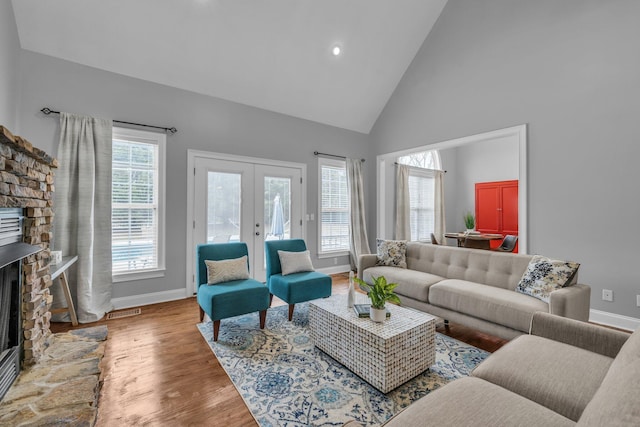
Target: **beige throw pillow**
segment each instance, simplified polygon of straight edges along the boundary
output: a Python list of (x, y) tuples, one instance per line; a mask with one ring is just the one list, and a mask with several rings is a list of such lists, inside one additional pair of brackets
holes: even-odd
[(550, 297), (550, 293), (563, 287), (569, 286), (580, 265), (579, 263), (550, 259), (536, 254), (531, 260), (516, 289), (516, 291), (539, 299), (545, 302), (549, 303)]
[(217, 261), (209, 260), (204, 260), (207, 267), (208, 279), (208, 284), (211, 285), (236, 280), (249, 279), (249, 274), (247, 260), (247, 255), (236, 259), (221, 260)]
[(308, 250), (300, 252), (290, 252), (278, 250), (282, 273), (283, 276), (286, 275), (300, 272), (315, 271), (310, 258), (310, 253)]
[(376, 239), (377, 247), (377, 260), (376, 265), (381, 266), (390, 266), (402, 268), (407, 268), (406, 255), (407, 242), (402, 240), (390, 240)]

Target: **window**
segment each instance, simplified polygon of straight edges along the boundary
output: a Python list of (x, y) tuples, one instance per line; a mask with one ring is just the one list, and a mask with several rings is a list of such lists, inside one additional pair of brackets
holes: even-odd
[(325, 254), (338, 255), (346, 252), (350, 249), (349, 236), (349, 198), (347, 185), (346, 162), (320, 158), (319, 163), (320, 198), (319, 239), (319, 254)]
[(164, 173), (165, 135), (156, 133), (129, 129), (114, 128), (113, 133), (112, 164), (112, 271), (115, 281), (130, 280), (161, 276), (164, 269)]
[(398, 163), (405, 164), (412, 166), (409, 175), (410, 223), (412, 241), (423, 240), (429, 240), (435, 228), (435, 181), (434, 176), (431, 170), (440, 169), (440, 158), (437, 150), (415, 153), (397, 158)]

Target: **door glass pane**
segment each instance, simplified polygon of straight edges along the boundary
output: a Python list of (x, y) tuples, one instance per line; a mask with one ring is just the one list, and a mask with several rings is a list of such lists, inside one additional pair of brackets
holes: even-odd
[(291, 217), (291, 178), (273, 177), (264, 176), (264, 230), (265, 240), (288, 239), (291, 237), (290, 231), (291, 227), (290, 221)]
[(208, 172), (207, 243), (219, 243), (240, 240), (241, 218), (241, 181), (242, 175), (237, 173)]

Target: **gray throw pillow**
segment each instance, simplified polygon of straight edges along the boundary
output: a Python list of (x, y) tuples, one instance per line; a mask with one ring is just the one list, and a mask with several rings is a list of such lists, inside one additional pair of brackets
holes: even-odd
[(207, 268), (208, 279), (207, 283), (210, 285), (236, 280), (249, 279), (249, 274), (247, 260), (247, 255), (239, 258), (233, 259), (215, 261), (211, 260), (204, 260)]
[(286, 275), (300, 272), (315, 271), (310, 258), (310, 253), (308, 250), (300, 252), (291, 252), (278, 250), (282, 273), (283, 276)]

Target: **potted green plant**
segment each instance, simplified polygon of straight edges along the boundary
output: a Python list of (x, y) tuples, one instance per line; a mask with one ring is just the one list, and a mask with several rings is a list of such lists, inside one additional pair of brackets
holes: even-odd
[(471, 212), (467, 212), (467, 213), (463, 215), (463, 217), (467, 233), (474, 231), (475, 225), (475, 220), (474, 216)]
[(398, 285), (394, 283), (388, 283), (384, 276), (376, 277), (372, 277), (373, 281), (373, 285), (370, 285), (364, 281), (358, 278), (353, 279), (366, 291), (371, 301), (370, 318), (375, 322), (383, 322), (386, 318), (386, 314), (385, 303), (388, 301), (393, 303), (400, 304), (400, 299), (393, 291)]

